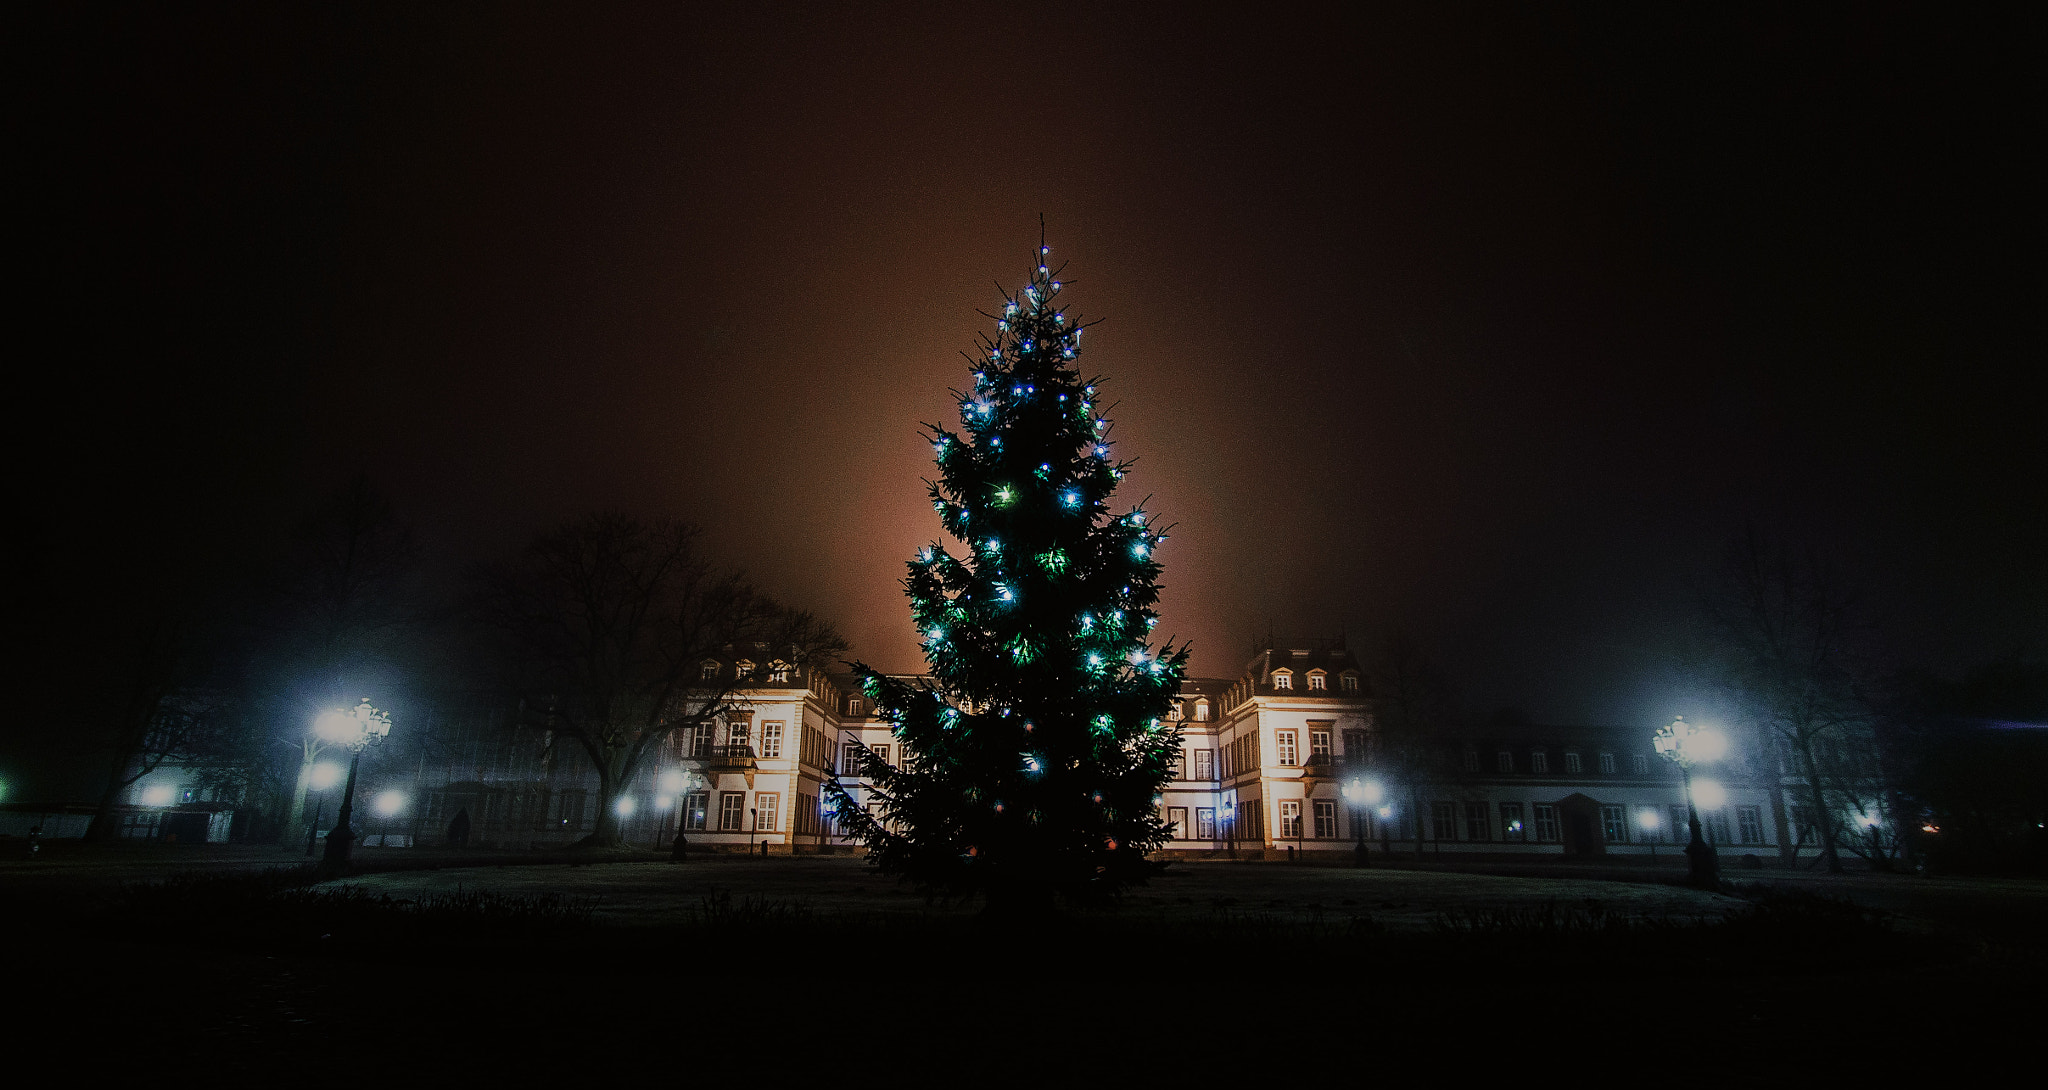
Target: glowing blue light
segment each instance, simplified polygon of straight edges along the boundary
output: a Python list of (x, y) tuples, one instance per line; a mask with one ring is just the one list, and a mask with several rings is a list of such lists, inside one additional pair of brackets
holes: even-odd
[(1142, 543), (1138, 543), (1133, 546), (1132, 551), (1133, 556), (1137, 558), (1143, 558), (1147, 556), (1148, 551), (1146, 546)]
[(1000, 596), (1003, 601), (1013, 601), (1015, 596), (1013, 591), (1008, 585), (998, 584), (997, 587)]
[(1040, 274), (1047, 274), (1049, 271), (1047, 267), (1043, 265), (1041, 265), (1038, 270)]
[(1067, 491), (1062, 497), (1064, 504), (1069, 507), (1077, 506), (1079, 502), (1078, 494), (1072, 491)]
[(1108, 447), (1105, 445), (1097, 445), (1095, 448), (1095, 454), (1099, 457), (1105, 456), (1108, 452)]
[(1050, 250), (1050, 246), (1041, 246), (1041, 254), (1049, 254)]

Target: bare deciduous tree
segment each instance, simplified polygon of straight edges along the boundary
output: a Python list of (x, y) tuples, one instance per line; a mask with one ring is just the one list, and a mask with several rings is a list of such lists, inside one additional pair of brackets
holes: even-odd
[(1795, 844), (1799, 827), (1812, 823), (1826, 869), (1839, 873), (1844, 850), (1882, 861), (1885, 850), (1843, 835), (1842, 813), (1877, 813), (1884, 793), (1882, 764), (1877, 753), (1870, 679), (1876, 677), (1869, 651), (1870, 628), (1859, 619), (1855, 600), (1835, 572), (1815, 558), (1797, 559), (1751, 530), (1728, 550), (1718, 588), (1706, 596), (1704, 611), (1711, 643), (1706, 656), (1713, 679), (1728, 692), (1732, 705), (1755, 726), (1766, 748), (1765, 767), (1775, 763), (1794, 778), (1808, 814), (1804, 822), (1787, 820), (1780, 803), (1773, 802), (1782, 845)]
[(757, 592), (741, 573), (721, 571), (698, 553), (698, 529), (670, 519), (643, 520), (607, 512), (578, 518), (539, 535), (519, 555), (472, 571), (475, 617), (500, 636), (500, 658), (528, 716), (580, 746), (597, 770), (600, 784), (596, 831), (584, 842), (606, 845), (620, 842), (614, 801), (651, 749), (678, 730), (706, 725), (745, 706), (744, 682), (730, 670), (704, 671), (704, 661), (729, 659), (733, 648), (762, 642), (790, 664), (807, 669), (848, 646), (831, 627), (806, 613), (786, 609)]

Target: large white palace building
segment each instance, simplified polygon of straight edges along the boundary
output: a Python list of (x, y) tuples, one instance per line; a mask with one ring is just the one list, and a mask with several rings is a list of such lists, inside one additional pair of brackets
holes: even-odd
[[(1281, 641), (1259, 650), (1237, 678), (1187, 680), (1172, 713), (1182, 729), (1182, 759), (1159, 804), (1177, 833), (1167, 853), (1265, 858), (1354, 852), (1362, 842), (1370, 852), (1605, 855), (1669, 853), (1688, 836), (1679, 772), (1652, 751), (1653, 725), (1623, 729), (1514, 726), (1439, 729), (1413, 739), (1382, 728), (1365, 675), (1342, 641)], [(890, 758), (896, 741), (846, 675), (804, 669), (759, 650), (704, 664), (706, 670), (744, 670), (753, 681), (743, 712), (672, 740), (617, 802), (628, 841), (666, 847), (680, 831), (693, 850), (831, 852), (857, 850), (826, 816), (824, 784), (846, 768), (855, 742)], [(443, 714), (436, 746), (366, 763), (358, 811), (368, 846), (442, 843), (461, 813), (471, 846), (524, 847), (569, 842), (591, 831), (596, 814), (596, 781), (579, 754), (530, 729), (505, 726), (482, 706)], [(1792, 857), (1816, 853), (1815, 837), (1791, 782), (1739, 739), (1719, 766), (1696, 770), (1696, 791), (1707, 836), (1723, 854)], [(858, 799), (866, 790), (851, 776), (843, 780)], [(402, 800), (380, 813), (378, 798)]]

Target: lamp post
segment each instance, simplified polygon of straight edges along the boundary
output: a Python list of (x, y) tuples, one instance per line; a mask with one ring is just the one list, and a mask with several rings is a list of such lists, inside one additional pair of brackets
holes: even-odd
[(1391, 858), (1391, 822), (1393, 811), (1391, 804), (1380, 806), (1378, 812), (1383, 854)]
[(315, 732), (325, 741), (350, 747), (352, 754), (348, 775), (335, 826), (328, 837), (321, 867), (324, 872), (338, 873), (346, 870), (349, 864), (355, 835), (352, 828), (353, 802), (361, 754), (364, 748), (389, 734), (391, 724), (390, 715), (375, 709), (366, 698), (355, 708), (348, 711), (336, 710), (325, 713), (316, 721)]
[(1384, 794), (1383, 790), (1377, 782), (1354, 777), (1345, 787), (1343, 793), (1352, 803), (1354, 829), (1357, 841), (1355, 849), (1356, 865), (1362, 867), (1369, 866), (1369, 850), (1366, 843), (1365, 817), (1368, 807), (1380, 802)]
[(1718, 889), (1718, 858), (1714, 850), (1705, 842), (1694, 796), (1691, 771), (1694, 764), (1711, 762), (1720, 758), (1726, 752), (1726, 738), (1720, 732), (1686, 723), (1681, 715), (1654, 735), (1654, 746), (1659, 755), (1677, 765), (1681, 771), (1688, 814), (1689, 840), (1685, 852), (1688, 858), (1688, 884), (1699, 888)]

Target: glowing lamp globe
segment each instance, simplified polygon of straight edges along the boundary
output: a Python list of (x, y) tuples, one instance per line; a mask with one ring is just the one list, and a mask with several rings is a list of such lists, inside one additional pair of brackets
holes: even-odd
[(325, 790), (331, 788), (340, 782), (344, 773), (342, 766), (333, 762), (323, 762), (313, 765), (308, 774), (308, 786), (316, 790)]
[(671, 770), (662, 774), (660, 781), (660, 787), (663, 792), (669, 794), (677, 794), (683, 792), (687, 785), (687, 778), (684, 773), (678, 770)]
[(1721, 759), (1726, 755), (1728, 748), (1728, 740), (1726, 735), (1720, 731), (1712, 728), (1699, 728), (1688, 745), (1693, 761), (1711, 763)]
[(620, 796), (615, 805), (615, 809), (620, 817), (629, 817), (635, 810), (635, 800), (629, 796)]
[(1642, 829), (1654, 831), (1659, 828), (1661, 823), (1656, 811), (1652, 809), (1644, 809), (1639, 816), (1639, 824)]
[(1693, 802), (1698, 808), (1706, 810), (1717, 810), (1726, 805), (1728, 797), (1727, 792), (1723, 785), (1715, 779), (1694, 779), (1692, 784)]
[(156, 806), (163, 806), (171, 804), (175, 794), (174, 787), (158, 785), (147, 788), (143, 794), (142, 799), (143, 805)]
[(402, 791), (392, 789), (380, 793), (375, 800), (375, 808), (380, 815), (388, 817), (396, 815), (404, 809), (408, 798)]

